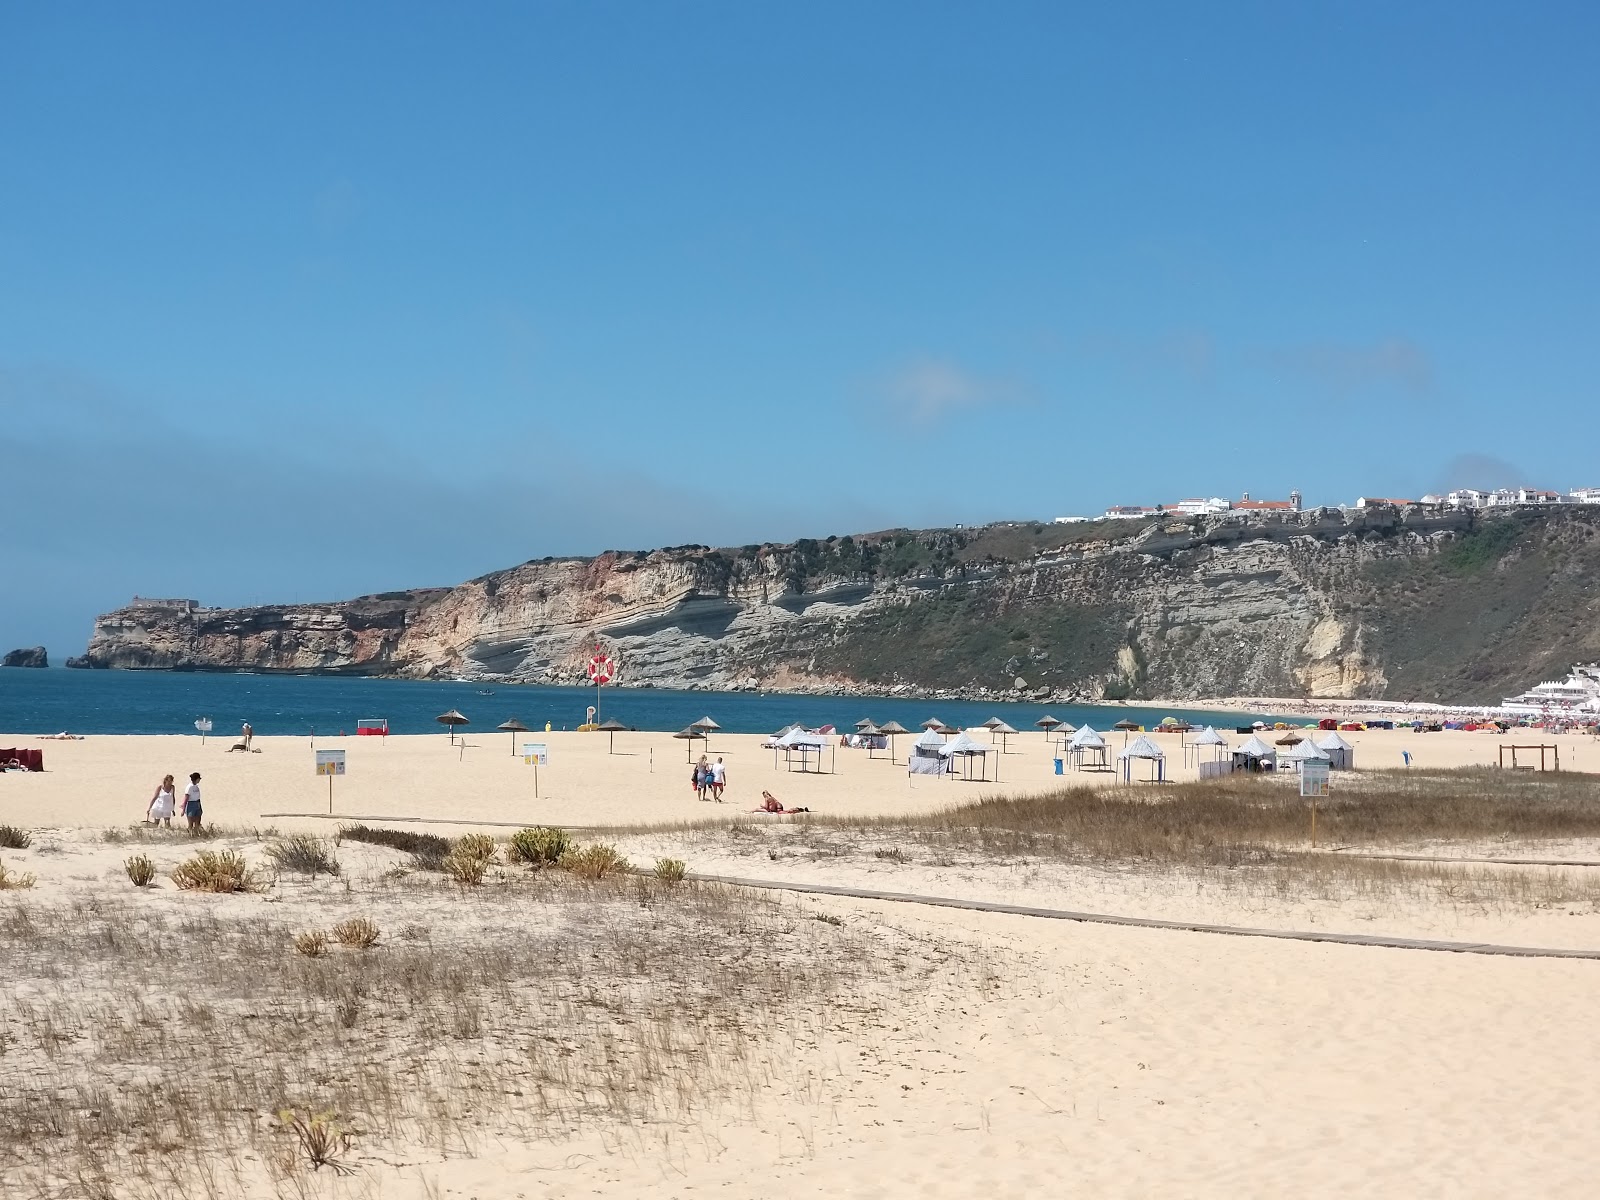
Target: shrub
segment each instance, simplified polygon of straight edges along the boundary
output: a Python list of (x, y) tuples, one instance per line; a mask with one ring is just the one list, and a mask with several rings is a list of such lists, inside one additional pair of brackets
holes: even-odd
[(591, 880), (599, 880), (610, 874), (628, 871), (630, 863), (618, 853), (614, 846), (603, 844), (595, 844), (580, 850), (574, 849), (563, 855), (559, 865), (580, 878)]
[(558, 828), (540, 826), (525, 828), (512, 835), (506, 853), (509, 862), (540, 866), (557, 864), (571, 846), (571, 840), (566, 831)]
[(8, 872), (4, 864), (0, 862), (0, 891), (29, 889), (34, 886), (36, 879), (34, 875), (25, 873), (13, 874)]
[(315, 930), (297, 934), (294, 939), (294, 946), (297, 952), (304, 956), (311, 958), (321, 957), (327, 949), (328, 941), (326, 934), (319, 930)]
[(440, 870), (444, 860), (452, 848), (451, 842), (442, 836), (420, 832), (373, 828), (358, 824), (340, 827), (339, 838), (383, 846), (413, 855), (415, 864), (419, 869)]
[(683, 881), (686, 874), (686, 864), (681, 860), (670, 858), (662, 858), (657, 860), (654, 870), (655, 877), (660, 881), (671, 884)]
[(492, 836), (485, 834), (466, 834), (456, 840), (453, 850), (465, 855), (482, 859), (487, 863), (494, 863), (497, 851), (497, 846)]
[(255, 890), (255, 880), (242, 855), (235, 850), (213, 851), (200, 851), (173, 870), (171, 878), (180, 889), (219, 893), (227, 893)]
[(332, 929), (333, 936), (343, 945), (361, 949), (369, 949), (377, 943), (380, 937), (379, 927), (372, 921), (364, 917), (355, 917), (335, 924)]
[(0, 849), (9, 849), (18, 850), (27, 849), (31, 844), (31, 834), (23, 829), (7, 824), (0, 824)]
[(475, 886), (481, 883), (489, 865), (489, 859), (464, 851), (458, 846), (445, 857), (441, 864), (442, 869), (456, 882), (468, 886)]
[(142, 888), (147, 887), (152, 883), (155, 876), (155, 866), (147, 855), (136, 855), (126, 860), (125, 869), (128, 877), (135, 886)]
[(265, 855), (281, 870), (307, 875), (314, 879), (319, 874), (338, 876), (341, 871), (337, 859), (321, 839), (311, 835), (295, 834), (274, 843), (266, 848)]

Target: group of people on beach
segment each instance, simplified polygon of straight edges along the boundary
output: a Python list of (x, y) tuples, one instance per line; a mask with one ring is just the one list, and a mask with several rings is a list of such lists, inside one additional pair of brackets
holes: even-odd
[(693, 769), (691, 782), (699, 800), (705, 801), (709, 798), (721, 803), (726, 783), (726, 769), (721, 756), (713, 763), (708, 762), (707, 756), (703, 755)]
[(147, 808), (146, 820), (150, 823), (170, 828), (172, 819), (181, 814), (192, 831), (201, 826), (202, 808), (200, 784), (201, 776), (199, 772), (193, 772), (189, 777), (190, 781), (185, 791), (180, 812), (175, 789), (175, 776), (167, 774), (158, 786)]

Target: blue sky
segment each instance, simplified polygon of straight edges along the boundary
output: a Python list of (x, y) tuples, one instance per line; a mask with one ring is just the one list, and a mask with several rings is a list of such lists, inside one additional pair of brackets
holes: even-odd
[(0, 642), (79, 650), (94, 614), (142, 592), (226, 604), (319, 599), (461, 579), (532, 557), (684, 542), (737, 543), (883, 528), (1065, 514), (1198, 494), (1305, 495), (1314, 504), (1468, 483), (1600, 484), (1593, 406), (1600, 365), (1594, 47), (1600, 19), (1594, 4), (987, 4), (40, 5), (0, 1), (0, 417), (7, 432)]

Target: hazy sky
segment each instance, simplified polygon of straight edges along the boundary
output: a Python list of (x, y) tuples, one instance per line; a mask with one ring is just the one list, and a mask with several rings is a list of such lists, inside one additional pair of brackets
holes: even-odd
[(53, 5), (0, 0), (0, 503), (0, 648), (45, 641), (57, 657), (81, 649), (94, 614), (142, 592), (224, 604), (321, 599), (464, 578), (535, 556), (684, 542), (737, 543), (880, 528), (1078, 513), (1199, 494), (1281, 496), (1297, 485), (1314, 504), (1463, 483), (1600, 484), (1595, 397), (1600, 364), (1597, 6), (1592, 3), (824, 4)]

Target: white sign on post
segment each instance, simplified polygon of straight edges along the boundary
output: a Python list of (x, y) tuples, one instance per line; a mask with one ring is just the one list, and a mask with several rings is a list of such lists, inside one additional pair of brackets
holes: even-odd
[(202, 744), (204, 744), (205, 736), (214, 729), (212, 719), (205, 717), (194, 720), (194, 726), (202, 737)]
[(1330, 763), (1326, 761), (1308, 760), (1300, 765), (1300, 795), (1305, 798), (1326, 798), (1330, 793)]
[(329, 814), (333, 813), (333, 779), (335, 775), (341, 776), (345, 774), (345, 752), (342, 748), (332, 750), (315, 750), (315, 771), (318, 776), (327, 776), (329, 788)]

